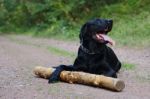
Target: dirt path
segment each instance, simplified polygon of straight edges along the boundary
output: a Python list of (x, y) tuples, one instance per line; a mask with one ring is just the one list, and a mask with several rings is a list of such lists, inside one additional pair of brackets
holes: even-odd
[(45, 46), (51, 46), (65, 50), (72, 53), (76, 53), (79, 45), (78, 43), (67, 42), (52, 40), (38, 38), (34, 38), (23, 36), (14, 36), (0, 36), (0, 99), (103, 99), (150, 99), (150, 67), (150, 48), (142, 49), (119, 48), (114, 49), (118, 56), (122, 61), (130, 63), (135, 64), (135, 68), (131, 70), (122, 69), (119, 74), (119, 78), (123, 79), (126, 83), (126, 87), (123, 91), (118, 93), (103, 89), (87, 86), (75, 84), (70, 84), (61, 82), (53, 84), (47, 84), (48, 81), (44, 79), (36, 78), (32, 72), (33, 68), (38, 65), (49, 66), (56, 66), (60, 64), (72, 64), (73, 58), (57, 55), (47, 50)]

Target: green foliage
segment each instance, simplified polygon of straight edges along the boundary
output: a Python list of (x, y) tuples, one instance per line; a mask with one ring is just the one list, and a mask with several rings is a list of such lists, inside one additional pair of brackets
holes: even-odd
[(111, 34), (117, 41), (124, 45), (145, 45), (149, 46), (148, 42), (150, 41), (150, 34), (148, 33), (150, 28), (150, 0), (0, 0), (0, 32), (3, 33), (24, 33), (30, 34), (36, 36), (53, 37), (65, 39), (77, 39), (81, 25), (86, 21), (90, 19), (97, 18), (110, 18), (114, 20), (114, 27)]

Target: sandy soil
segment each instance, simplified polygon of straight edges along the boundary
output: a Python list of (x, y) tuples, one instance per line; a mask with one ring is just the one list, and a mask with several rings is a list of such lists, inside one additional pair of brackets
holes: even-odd
[[(118, 48), (113, 48), (121, 61), (130, 63), (135, 64), (135, 68), (131, 70), (120, 69), (119, 78), (125, 81), (126, 87), (122, 92), (114, 92), (109, 90), (82, 85), (76, 84), (70, 84), (62, 82), (57, 83), (53, 84), (48, 84), (48, 80), (35, 77), (32, 71), (35, 66), (40, 65), (49, 67), (56, 66), (60, 64), (72, 64), (73, 59), (67, 57), (56, 55), (43, 47), (45, 46), (52, 46), (72, 52), (76, 53), (78, 48), (79, 44), (78, 42), (69, 42), (59, 41), (51, 39), (35, 38), (24, 36), (16, 36), (13, 35), (9, 36), (0, 36), (0, 99), (103, 99), (150, 99), (150, 67), (150, 48), (129, 48), (125, 47), (121, 48), (117, 47)], [(37, 47), (41, 45), (42, 47)]]

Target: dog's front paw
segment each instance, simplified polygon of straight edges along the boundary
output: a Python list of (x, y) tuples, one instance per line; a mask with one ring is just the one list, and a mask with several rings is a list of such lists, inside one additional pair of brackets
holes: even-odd
[(117, 78), (117, 74), (115, 74), (111, 76), (114, 78)]
[(60, 79), (60, 73), (61, 73), (63, 69), (61, 66), (54, 68), (56, 69), (49, 78), (48, 84), (49, 83), (54, 83), (59, 81)]
[(53, 76), (50, 76), (48, 83), (55, 83), (59, 81), (59, 78), (55, 75), (51, 75)]

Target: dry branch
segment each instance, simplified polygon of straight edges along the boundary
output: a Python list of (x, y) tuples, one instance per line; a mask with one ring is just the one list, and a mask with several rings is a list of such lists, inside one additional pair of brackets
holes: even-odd
[[(83, 72), (67, 71), (62, 71), (60, 75), (61, 80), (69, 83), (78, 83), (82, 84), (91, 85), (93, 86), (105, 88), (117, 91), (122, 91), (124, 89), (125, 85), (123, 81), (115, 78), (108, 77), (101, 75), (97, 75)], [(56, 69), (52, 68), (48, 68), (39, 66), (34, 69), (34, 73), (38, 76), (46, 79), (50, 77), (50, 76), (53, 72)]]

